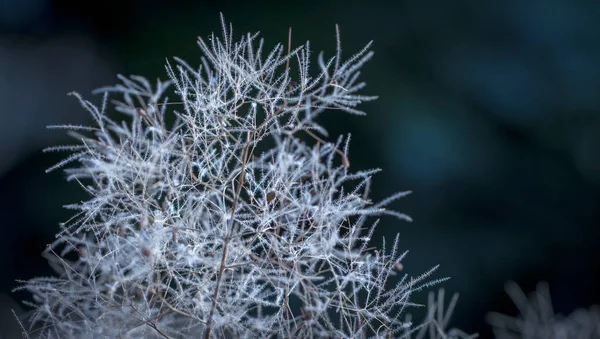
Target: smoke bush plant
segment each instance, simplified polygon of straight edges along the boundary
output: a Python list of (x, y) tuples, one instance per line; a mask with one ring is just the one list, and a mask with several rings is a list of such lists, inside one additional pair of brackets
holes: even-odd
[(488, 322), (493, 328), (495, 338), (502, 339), (593, 339), (600, 338), (600, 308), (596, 305), (587, 309), (579, 309), (566, 316), (555, 314), (553, 308), (548, 284), (544, 282), (539, 283), (535, 292), (530, 294), (529, 299), (520, 287), (514, 282), (508, 282), (504, 288), (520, 311), (518, 316), (514, 317), (494, 312), (489, 313), (486, 317)]
[[(368, 221), (370, 216), (389, 215), (408, 221), (409, 217), (385, 207), (409, 192), (402, 192), (376, 203), (369, 199), (370, 180), (378, 170), (351, 171), (348, 156), (349, 136), (326, 143), (327, 131), (314, 120), (327, 109), (363, 115), (356, 105), (376, 97), (360, 95), (359, 69), (371, 58), (370, 43), (346, 61), (341, 60), (341, 42), (337, 33), (337, 54), (328, 60), (318, 55), (318, 75), (309, 75), (309, 43), (292, 50), (280, 44), (263, 57), (263, 41), (255, 34), (248, 34), (234, 42), (231, 27), (223, 22), (222, 35), (197, 40), (203, 55), (201, 68), (194, 68), (180, 58), (165, 66), (170, 80), (153, 85), (143, 77), (121, 77), (118, 85), (97, 90), (104, 95), (99, 107), (73, 94), (93, 117), (94, 126), (63, 125), (54, 127), (68, 130), (78, 143), (46, 149), (72, 153), (48, 171), (65, 167), (68, 180), (77, 182), (91, 197), (86, 201), (66, 207), (76, 211), (44, 253), (59, 277), (31, 279), (18, 288), (33, 292), (35, 309), (29, 321), (31, 335), (50, 338), (149, 338), (386, 337), (408, 336), (427, 325), (442, 337), (446, 337), (431, 316), (428, 322), (416, 326), (404, 318), (404, 308), (416, 305), (410, 302), (410, 294), (444, 279), (430, 280), (434, 268), (415, 278), (400, 273), (405, 253), (398, 250), (398, 236), (378, 250), (369, 246), (377, 221)], [(126, 117), (124, 122), (107, 116), (109, 106)]]

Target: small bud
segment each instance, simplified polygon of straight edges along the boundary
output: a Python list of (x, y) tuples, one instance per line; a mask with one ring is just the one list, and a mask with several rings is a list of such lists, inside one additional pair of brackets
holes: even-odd
[(146, 256), (144, 257), (149, 257), (151, 254), (151, 250), (149, 248), (145, 247), (144, 247), (141, 252), (142, 252), (142, 255)]
[(276, 193), (272, 191), (268, 193), (266, 198), (267, 204), (271, 203), (271, 201), (273, 201), (276, 197)]

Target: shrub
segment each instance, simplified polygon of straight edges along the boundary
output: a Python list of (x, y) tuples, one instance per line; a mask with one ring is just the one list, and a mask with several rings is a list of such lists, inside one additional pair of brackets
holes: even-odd
[[(415, 278), (400, 272), (406, 252), (399, 252), (397, 236), (377, 250), (369, 245), (377, 222), (368, 217), (389, 215), (408, 222), (409, 217), (385, 207), (410, 192), (402, 192), (375, 203), (369, 197), (371, 177), (380, 170), (351, 171), (348, 153), (350, 136), (326, 143), (327, 131), (314, 120), (324, 111), (334, 110), (363, 115), (356, 105), (376, 98), (359, 94), (364, 84), (358, 80), (361, 68), (371, 57), (370, 44), (343, 62), (338, 30), (336, 56), (326, 59), (319, 53), (317, 76), (309, 75), (310, 43), (292, 50), (280, 44), (266, 54), (257, 34), (248, 34), (234, 42), (231, 26), (223, 21), (222, 36), (197, 40), (204, 57), (198, 69), (179, 59), (165, 65), (169, 80), (152, 83), (140, 76), (122, 77), (118, 85), (97, 90), (103, 96), (99, 107), (73, 93), (93, 118), (94, 126), (61, 125), (52, 127), (68, 130), (77, 143), (46, 149), (71, 153), (48, 171), (64, 168), (68, 180), (77, 182), (91, 197), (86, 201), (68, 206), (76, 214), (62, 226), (56, 240), (43, 252), (59, 277), (31, 279), (18, 288), (33, 292), (34, 311), (28, 321), (30, 335), (51, 338), (185, 338), (350, 337), (355, 338), (408, 336), (427, 326), (444, 338), (443, 326), (430, 315), (425, 323), (416, 326), (404, 318), (405, 308), (413, 306), (410, 294), (445, 279), (429, 279), (436, 267)], [(109, 107), (122, 116), (111, 119)]]
[(495, 337), (499, 339), (569, 339), (573, 338), (582, 339), (595, 339), (600, 338), (600, 307), (594, 306), (588, 309), (578, 309), (566, 317), (554, 313), (551, 300), (548, 284), (543, 282), (539, 283), (535, 292), (528, 298), (518, 285), (514, 282), (508, 282), (505, 287), (506, 291), (521, 312), (516, 318), (494, 312), (487, 314), (488, 323), (492, 325)]

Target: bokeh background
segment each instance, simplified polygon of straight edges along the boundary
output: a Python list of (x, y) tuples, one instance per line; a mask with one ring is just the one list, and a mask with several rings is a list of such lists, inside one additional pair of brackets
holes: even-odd
[(44, 129), (49, 124), (84, 123), (90, 119), (66, 93), (75, 90), (89, 97), (92, 88), (115, 83), (117, 73), (164, 77), (164, 57), (180, 56), (197, 65), (200, 54), (194, 39), (220, 29), (219, 12), (223, 12), (238, 34), (260, 30), (269, 45), (287, 41), (288, 27), (292, 26), (294, 45), (310, 40), (313, 51), (334, 55), (336, 23), (340, 25), (346, 58), (373, 38), (375, 58), (363, 68), (363, 78), (368, 84), (366, 93), (379, 95), (381, 99), (363, 106), (369, 117), (354, 117), (335, 112), (323, 116), (322, 123), (334, 134), (349, 132), (353, 135), (351, 159), (354, 169), (381, 167), (384, 171), (375, 178), (373, 195), (376, 200), (403, 189), (415, 192), (392, 207), (413, 216), (413, 224), (384, 218), (376, 236), (401, 234), (401, 247), (410, 251), (404, 270), (415, 275), (440, 263), (437, 277), (450, 276), (451, 280), (443, 284), (446, 291), (461, 293), (453, 324), (469, 332), (479, 332), (484, 339), (492, 335), (483, 318), (488, 310), (517, 314), (503, 288), (506, 280), (515, 280), (527, 291), (532, 291), (538, 281), (549, 281), (556, 311), (568, 314), (576, 308), (600, 303), (600, 80), (600, 2), (589, 0), (478, 0), (312, 1), (282, 2), (216, 1), (102, 1), (0, 0), (0, 259), (0, 329), (7, 339), (14, 335), (10, 309), (23, 310), (18, 301), (29, 298), (25, 293), (10, 293), (17, 280), (52, 274), (39, 254), (70, 214), (60, 206), (87, 198), (76, 184), (66, 183), (59, 172), (44, 174), (45, 169), (59, 160), (61, 155), (41, 153), (42, 147), (68, 141), (63, 132)]

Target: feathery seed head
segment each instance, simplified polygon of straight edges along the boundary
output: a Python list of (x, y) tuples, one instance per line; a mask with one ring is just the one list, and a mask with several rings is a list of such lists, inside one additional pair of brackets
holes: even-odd
[[(252, 337), (396, 337), (411, 331), (411, 326), (400, 318), (412, 292), (440, 281), (427, 281), (435, 268), (416, 278), (398, 276), (405, 253), (399, 253), (397, 236), (392, 246), (375, 252), (368, 246), (377, 222), (368, 225), (368, 216), (391, 215), (409, 221), (406, 215), (386, 209), (387, 204), (407, 194), (402, 192), (376, 204), (369, 199), (370, 179), (378, 169), (352, 172), (348, 158), (348, 137), (326, 143), (326, 130), (315, 121), (318, 115), (329, 109), (364, 115), (356, 106), (376, 98), (358, 93), (365, 85), (359, 81), (359, 69), (371, 58), (370, 43), (344, 62), (341, 58), (341, 46), (338, 32), (336, 56), (327, 59), (320, 53), (317, 58), (318, 74), (311, 77), (309, 43), (286, 52), (282, 44), (267, 53), (258, 34), (248, 34), (235, 41), (231, 29), (223, 19), (222, 36), (197, 40), (202, 53), (201, 66), (195, 67), (178, 58), (165, 66), (169, 80), (152, 83), (140, 76), (119, 77), (120, 84), (95, 91), (103, 95), (100, 107), (72, 93), (93, 118), (93, 126), (53, 126), (69, 130), (76, 144), (52, 147), (46, 151), (68, 151), (71, 155), (48, 170), (65, 168), (67, 179), (78, 182), (91, 198), (67, 207), (77, 212), (64, 226), (45, 254), (60, 277), (32, 279), (20, 287), (33, 292), (36, 301), (31, 330), (45, 338), (121, 337), (125, 338)], [(66, 259), (73, 250), (84, 254), (75, 260)], [(300, 135), (312, 137), (312, 143), (299, 140)], [(292, 77), (290, 63), (298, 70)], [(110, 109), (121, 115), (112, 117)]]

